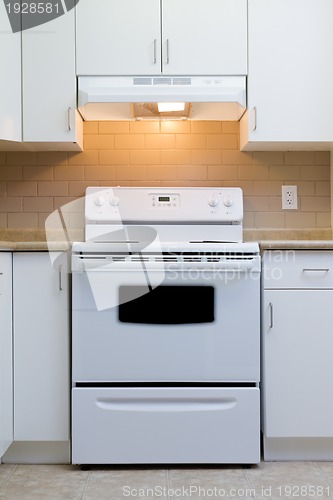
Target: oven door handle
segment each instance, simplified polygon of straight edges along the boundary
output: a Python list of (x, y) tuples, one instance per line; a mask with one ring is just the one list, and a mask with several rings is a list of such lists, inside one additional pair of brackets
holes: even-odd
[(147, 398), (129, 397), (127, 398), (98, 398), (96, 401), (96, 405), (101, 409), (110, 411), (157, 412), (186, 412), (209, 411), (228, 410), (236, 406), (237, 402), (237, 398), (231, 397), (211, 398), (207, 399), (203, 398), (191, 398), (187, 399), (171, 398)]
[(137, 271), (141, 272), (143, 268), (148, 272), (174, 271), (179, 270), (198, 271), (202, 270), (214, 272), (260, 272), (260, 266), (248, 261), (236, 263), (232, 262), (215, 263), (207, 262), (152, 262), (150, 261), (121, 263), (119, 262), (112, 262), (108, 263), (102, 262), (81, 261), (80, 265), (73, 268), (73, 272), (77, 271), (82, 272), (121, 272), (128, 271), (133, 272)]

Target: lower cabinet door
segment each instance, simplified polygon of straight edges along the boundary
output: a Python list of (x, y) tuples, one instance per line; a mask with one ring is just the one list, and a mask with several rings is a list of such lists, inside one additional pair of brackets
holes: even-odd
[(202, 388), (188, 387), (170, 388), (166, 387), (142, 388), (73, 388), (72, 393), (72, 460), (73, 464), (184, 463), (260, 463), (259, 389), (255, 387), (245, 388)]

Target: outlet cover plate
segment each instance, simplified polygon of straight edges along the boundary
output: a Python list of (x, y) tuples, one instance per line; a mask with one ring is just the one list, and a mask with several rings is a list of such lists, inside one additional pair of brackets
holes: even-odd
[(283, 185), (282, 188), (282, 209), (297, 209), (297, 186), (293, 185), (293, 186), (288, 185), (288, 186)]

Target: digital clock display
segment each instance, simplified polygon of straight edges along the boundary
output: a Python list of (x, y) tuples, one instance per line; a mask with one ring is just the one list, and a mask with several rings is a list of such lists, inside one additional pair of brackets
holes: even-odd
[(170, 197), (168, 196), (159, 196), (158, 199), (159, 202), (170, 202)]

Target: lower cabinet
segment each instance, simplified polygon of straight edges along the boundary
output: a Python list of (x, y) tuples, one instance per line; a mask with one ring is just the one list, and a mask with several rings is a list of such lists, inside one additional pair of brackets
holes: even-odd
[(13, 375), (12, 352), (12, 256), (11, 252), (0, 252), (0, 462), (3, 455), (13, 440)]
[(333, 365), (332, 361), (333, 345), (333, 251), (296, 251), (292, 252), (266, 251), (263, 257), (262, 324), (262, 400), (264, 447), (264, 460), (328, 459), (333, 459)]
[[(66, 253), (56, 254), (45, 252), (13, 253), (13, 321), (14, 355), (14, 442), (11, 458), (15, 457), (15, 453), (25, 455), (25, 451), (20, 451), (16, 443), (17, 452), (15, 452), (15, 443), (27, 442), (36, 444), (40, 443), (64, 443), (65, 448), (69, 450), (70, 426), (70, 315), (68, 262)], [(45, 445), (42, 452), (45, 462)], [(31, 451), (35, 447), (30, 444)]]

